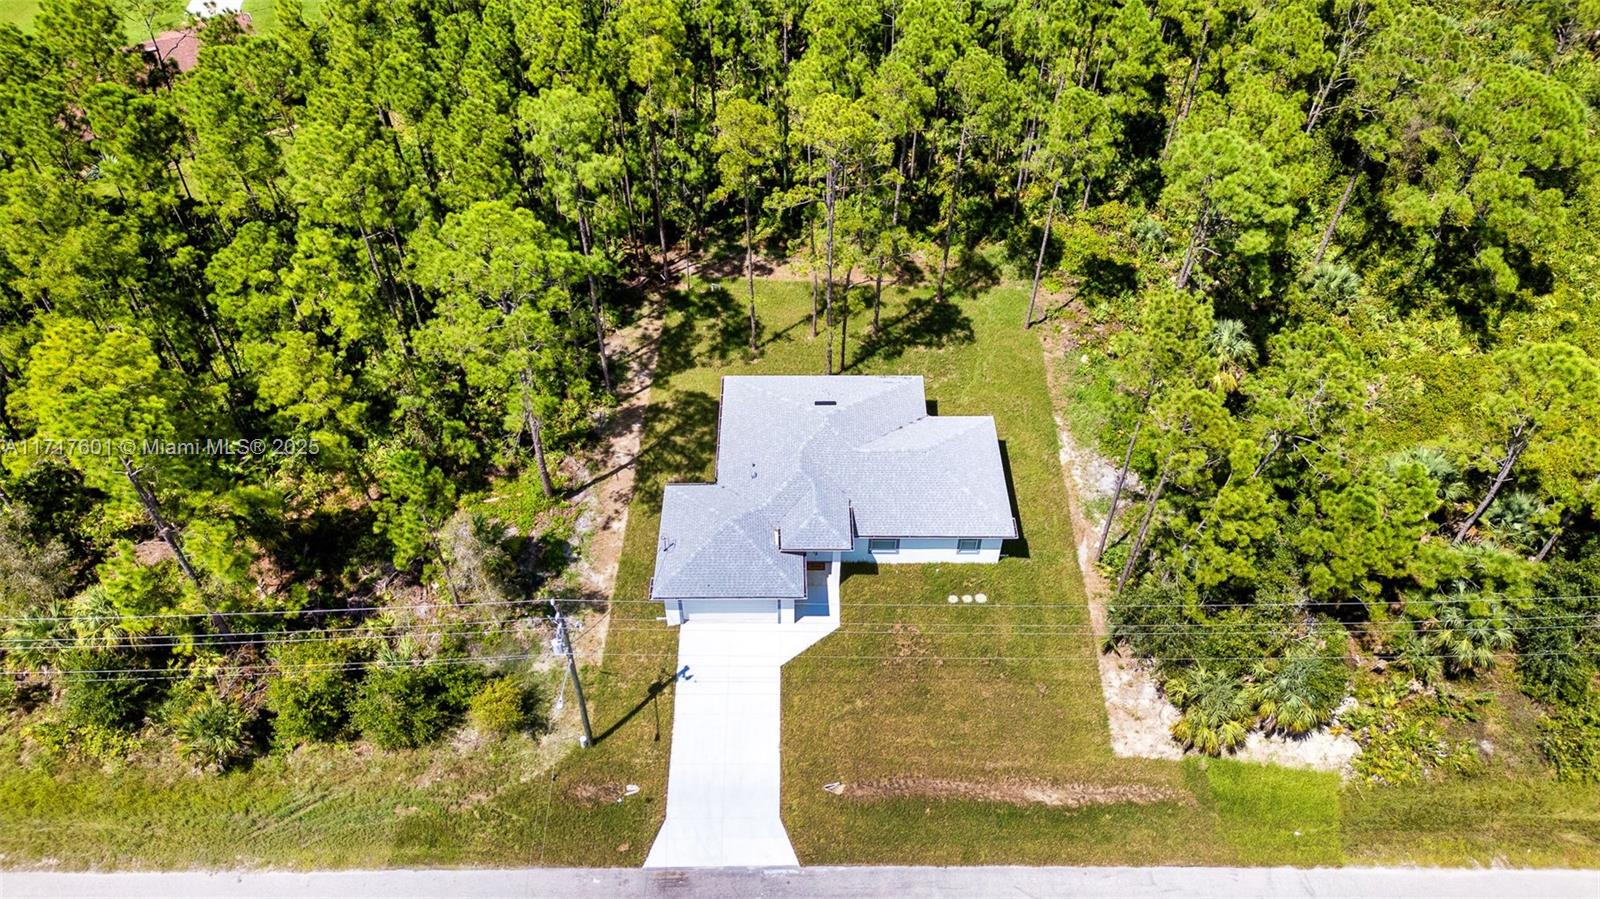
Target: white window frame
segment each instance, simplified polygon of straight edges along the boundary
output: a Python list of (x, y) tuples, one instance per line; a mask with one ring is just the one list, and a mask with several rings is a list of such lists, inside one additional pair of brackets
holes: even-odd
[(869, 554), (877, 555), (882, 554), (898, 554), (900, 550), (900, 538), (869, 538), (867, 547)]
[(978, 554), (982, 548), (982, 540), (978, 538), (958, 538), (956, 550), (957, 554)]

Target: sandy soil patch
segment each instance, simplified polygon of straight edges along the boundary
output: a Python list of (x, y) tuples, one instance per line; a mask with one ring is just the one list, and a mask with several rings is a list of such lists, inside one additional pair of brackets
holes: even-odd
[[(610, 336), (614, 370), (620, 372), (617, 387), (619, 402), (601, 426), (602, 439), (596, 452), (577, 466), (573, 476), (581, 487), (571, 498), (580, 509), (575, 528), (583, 540), (583, 550), (574, 567), (580, 592), (599, 608), (612, 597), (635, 481), (635, 463), (640, 451), (645, 412), (649, 402), (661, 328), (660, 307), (652, 303), (635, 324)], [(592, 636), (574, 642), (582, 661), (597, 663), (601, 657), (610, 616), (605, 614), (586, 620), (580, 629)]]
[(1057, 783), (1033, 779), (1009, 778), (991, 782), (981, 782), (919, 777), (892, 777), (844, 783), (841, 795), (864, 800), (910, 797), (929, 799), (957, 799), (1023, 805), (1039, 804), (1067, 808), (1125, 803), (1150, 804), (1169, 802), (1193, 803), (1193, 797), (1176, 790), (1142, 784), (1109, 784)]
[(597, 783), (584, 781), (570, 783), (561, 788), (562, 794), (581, 806), (587, 808), (616, 803), (625, 798), (626, 786), (621, 783)]
[[(1047, 325), (1040, 330), (1061, 449), (1060, 456), (1077, 544), (1076, 548), (1097, 645), (1109, 634), (1106, 604), (1112, 588), (1092, 559), (1104, 519), (1088, 517), (1087, 506), (1105, 507), (1114, 489), (1118, 466), (1076, 441), (1063, 419), (1062, 406), (1067, 395), (1063, 361), (1066, 353), (1076, 351), (1068, 330)], [(1097, 654), (1113, 752), (1117, 756), (1168, 759), (1181, 759), (1185, 752), (1170, 736), (1171, 727), (1180, 719), (1180, 712), (1161, 694), (1148, 664), (1121, 651)], [(1243, 760), (1348, 774), (1359, 747), (1350, 736), (1323, 730), (1297, 739), (1251, 732), (1244, 747), (1231, 757)]]

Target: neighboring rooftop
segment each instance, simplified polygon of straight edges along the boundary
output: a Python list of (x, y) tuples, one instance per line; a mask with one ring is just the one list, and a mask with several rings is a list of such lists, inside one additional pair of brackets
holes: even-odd
[[(202, 42), (200, 29), (190, 26), (179, 29), (164, 31), (157, 34), (154, 40), (147, 40), (137, 45), (137, 49), (153, 64), (161, 66), (170, 66), (183, 73), (191, 71), (198, 63), (198, 55)], [(250, 15), (236, 12), (235, 18), (240, 28), (248, 32), (253, 25)], [(203, 7), (197, 11), (191, 2), (190, 13), (204, 16), (208, 11)]]
[(732, 376), (723, 378), (716, 484), (672, 484), (665, 488), (652, 596), (656, 598), (745, 598), (800, 597), (804, 591), (804, 550), (849, 550), (855, 537), (1012, 538), (1016, 533), (993, 419), (987, 416), (928, 416), (922, 377), (808, 376)]

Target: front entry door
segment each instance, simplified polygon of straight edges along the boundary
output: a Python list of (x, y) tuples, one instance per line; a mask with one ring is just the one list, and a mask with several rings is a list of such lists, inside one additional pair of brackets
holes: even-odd
[(809, 616), (826, 616), (828, 612), (828, 587), (831, 575), (832, 562), (826, 560), (814, 561), (808, 560), (806, 564), (806, 595), (796, 609), (796, 620)]

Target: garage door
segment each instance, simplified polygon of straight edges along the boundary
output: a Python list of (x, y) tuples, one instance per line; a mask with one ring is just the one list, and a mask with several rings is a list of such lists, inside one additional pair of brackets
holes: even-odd
[(779, 602), (775, 599), (760, 599), (738, 600), (724, 599), (692, 600), (680, 600), (685, 621), (698, 620), (702, 621), (751, 622), (777, 622), (779, 618)]

